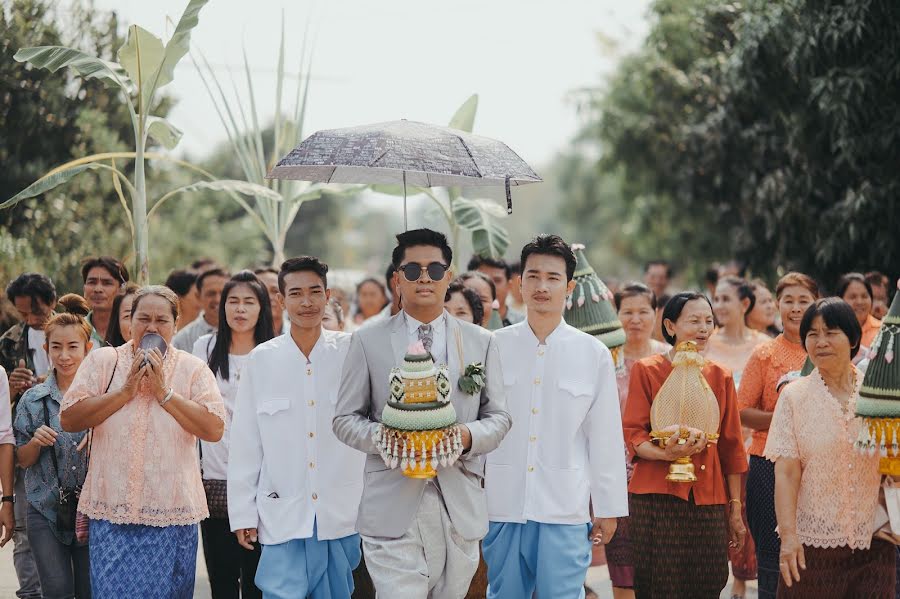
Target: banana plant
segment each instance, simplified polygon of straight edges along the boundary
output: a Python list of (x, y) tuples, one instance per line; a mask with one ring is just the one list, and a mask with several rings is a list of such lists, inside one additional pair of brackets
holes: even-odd
[[(470, 233), (472, 246), (475, 253), (485, 257), (502, 258), (511, 242), (508, 231), (494, 220), (508, 217), (505, 209), (493, 201), (486, 199), (470, 199), (462, 197), (460, 187), (447, 187), (443, 198), (431, 188), (408, 188), (409, 195), (422, 194), (431, 199), (447, 222), (454, 248), (458, 246), (459, 236), (464, 231)], [(472, 132), (478, 104), (478, 94), (473, 94), (459, 107), (449, 123), (449, 127), (467, 132)], [(372, 185), (373, 191), (394, 195), (402, 195), (403, 191), (402, 186), (390, 185)]]
[(246, 181), (263, 188), (267, 192), (254, 195), (254, 202), (241, 204), (265, 236), (273, 249), (273, 266), (277, 267), (284, 260), (286, 236), (303, 203), (320, 198), (324, 192), (340, 195), (349, 189), (342, 186), (316, 184), (305, 181), (266, 179), (266, 174), (279, 159), (302, 140), (312, 64), (312, 45), (309, 41), (308, 26), (303, 38), (293, 104), (288, 114), (285, 109), (284, 95), (287, 75), (285, 68), (285, 28), (282, 14), (281, 40), (277, 62), (275, 105), (272, 146), (267, 155), (264, 144), (251, 69), (244, 49), (244, 75), (248, 105), (243, 103), (236, 84), (232, 79), (232, 98), (225, 92), (221, 82), (202, 53), (190, 54), (193, 60), (226, 133), (234, 155), (238, 160)]
[[(0, 204), (0, 209), (9, 208), (26, 199), (40, 196), (86, 171), (99, 171), (110, 174), (117, 194), (131, 228), (138, 283), (144, 285), (150, 281), (149, 240), (149, 218), (163, 203), (180, 194), (207, 189), (226, 193), (239, 202), (247, 203), (240, 194), (255, 196), (268, 194), (270, 201), (277, 202), (281, 198), (265, 187), (242, 181), (217, 180), (213, 175), (193, 165), (162, 154), (146, 152), (150, 140), (169, 150), (175, 148), (183, 133), (166, 120), (150, 114), (160, 90), (173, 81), (175, 67), (189, 50), (191, 32), (199, 22), (199, 13), (209, 0), (190, 0), (167, 43), (137, 25), (130, 25), (126, 42), (117, 53), (118, 62), (104, 60), (73, 48), (61, 46), (45, 46), (22, 48), (14, 56), (15, 60), (54, 72), (67, 67), (83, 78), (99, 80), (126, 103), (132, 122), (135, 146), (134, 152), (115, 152), (95, 154), (77, 159), (56, 167), (13, 197)], [(171, 190), (148, 205), (145, 165), (148, 158), (170, 161), (188, 169), (204, 180)], [(134, 161), (133, 181), (117, 165), (115, 160)]]

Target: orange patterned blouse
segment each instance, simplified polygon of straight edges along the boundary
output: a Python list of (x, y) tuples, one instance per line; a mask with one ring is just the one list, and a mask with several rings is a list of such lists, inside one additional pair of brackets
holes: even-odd
[[(756, 347), (745, 366), (738, 391), (737, 400), (739, 410), (753, 408), (769, 412), (774, 412), (779, 396), (777, 383), (787, 373), (800, 370), (805, 362), (807, 355), (802, 345), (788, 340), (782, 334), (774, 339)], [(768, 430), (754, 430), (749, 451), (750, 455), (763, 457)]]

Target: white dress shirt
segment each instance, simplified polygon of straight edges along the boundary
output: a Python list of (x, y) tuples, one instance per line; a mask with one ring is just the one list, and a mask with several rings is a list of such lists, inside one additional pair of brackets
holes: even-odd
[[(200, 440), (201, 456), (201, 468), (203, 478), (207, 480), (226, 480), (232, 421), (236, 400), (238, 385), (243, 368), (247, 361), (249, 355), (235, 355), (229, 354), (229, 379), (223, 379), (220, 372), (215, 373), (216, 381), (225, 406), (225, 429), (221, 440), (213, 443)], [(201, 336), (194, 345), (192, 354), (207, 363), (215, 345), (217, 336), (215, 333)]]
[[(0, 444), (9, 444), (15, 446), (16, 442), (12, 426), (12, 422), (11, 403), (9, 389), (9, 384), (6, 372), (4, 368), (0, 365)], [(2, 489), (3, 493), (7, 495), (13, 494), (12, 489)], [(20, 497), (19, 501), (25, 501), (25, 497)]]
[[(447, 327), (446, 320), (447, 314), (446, 311), (429, 323), (432, 328), (432, 346), (430, 352), (436, 365), (448, 365), (447, 342)], [(419, 333), (419, 327), (423, 324), (404, 311), (408, 334), (408, 346), (420, 340)]]
[(241, 375), (232, 426), (227, 488), (229, 516), (232, 530), (257, 527), (261, 544), (275, 544), (312, 537), (314, 520), (317, 524), (317, 538), (323, 541), (353, 535), (362, 491), (365, 455), (339, 442), (331, 430), (343, 364), (349, 348), (350, 334), (323, 330), (309, 357), (304, 356), (290, 335), (280, 336), (258, 346), (252, 351)]
[(626, 516), (628, 512), (622, 424), (613, 362), (609, 350), (598, 340), (562, 322), (548, 337), (542, 345), (525, 321), (494, 332), (500, 353), (508, 410), (513, 422), (511, 429), (496, 450), (488, 454), (485, 481), (490, 521), (523, 523), (529, 521), (557, 524), (582, 524), (590, 521), (589, 499), (593, 505), (594, 518)]

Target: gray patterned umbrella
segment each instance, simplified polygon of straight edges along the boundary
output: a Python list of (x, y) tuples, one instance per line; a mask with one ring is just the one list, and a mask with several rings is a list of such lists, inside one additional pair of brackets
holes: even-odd
[(404, 223), (406, 227), (406, 187), (506, 185), (507, 211), (512, 212), (510, 186), (543, 181), (518, 155), (502, 142), (451, 128), (412, 121), (401, 120), (369, 125), (316, 132), (280, 160), (268, 174), (268, 178), (302, 180), (333, 183), (388, 184), (404, 184)]

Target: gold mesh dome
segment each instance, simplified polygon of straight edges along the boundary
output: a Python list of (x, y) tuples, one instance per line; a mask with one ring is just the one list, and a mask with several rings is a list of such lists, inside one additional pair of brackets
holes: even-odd
[(663, 438), (671, 435), (660, 433), (671, 432), (685, 428), (696, 429), (712, 436), (718, 432), (720, 417), (719, 405), (715, 395), (701, 371), (706, 360), (698, 353), (696, 342), (688, 341), (677, 344), (675, 357), (672, 362), (673, 370), (658, 392), (651, 406), (651, 430)]

